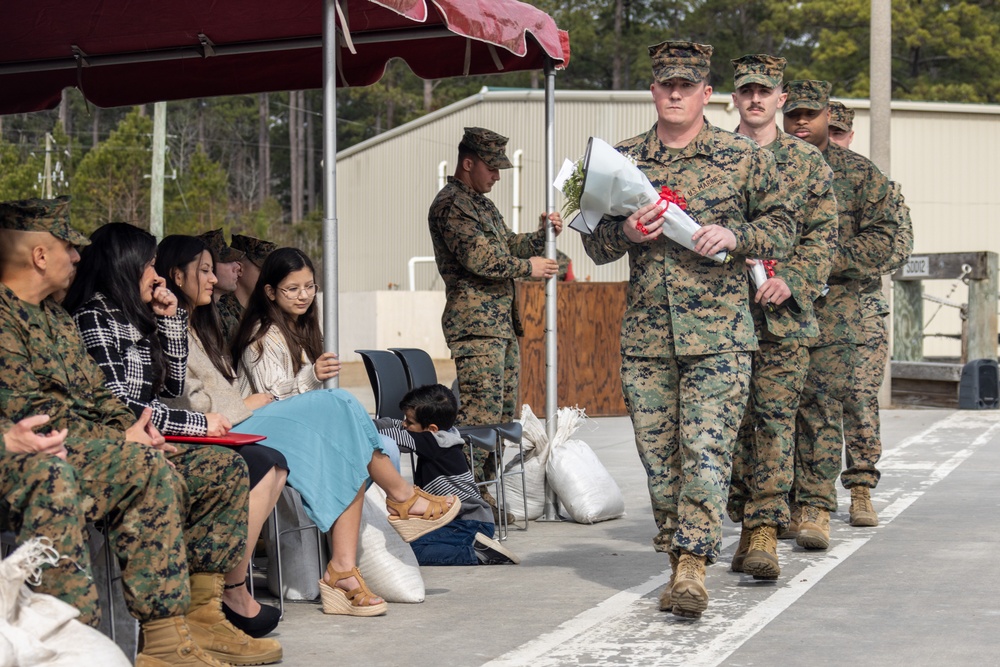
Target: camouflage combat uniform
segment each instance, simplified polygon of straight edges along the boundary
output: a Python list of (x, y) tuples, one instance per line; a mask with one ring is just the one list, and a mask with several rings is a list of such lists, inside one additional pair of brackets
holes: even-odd
[[(0, 529), (15, 531), (18, 544), (38, 536), (49, 537), (55, 550), (65, 558), (54, 566), (45, 566), (41, 585), (38, 590), (72, 601), (80, 612), (80, 622), (96, 625), (99, 620), (98, 595), (91, 579), (90, 555), (85, 532), (86, 519), (81, 504), (80, 489), (73, 466), (54, 455), (40, 453), (15, 453), (6, 451), (4, 443), (0, 437), (0, 491), (6, 522)], [(12, 424), (8, 419), (0, 419), (0, 436), (11, 429)]]
[[(70, 316), (50, 299), (37, 306), (19, 300), (7, 286), (0, 283), (0, 414), (13, 422), (35, 414), (48, 414), (52, 429), (68, 428), (67, 461), (75, 470), (84, 519), (109, 521), (113, 549), (124, 560), (123, 581), (131, 612), (141, 621), (184, 614), (189, 602), (189, 573), (227, 573), (239, 562), (245, 550), (248, 492), (246, 467), (242, 460), (227, 450), (214, 447), (179, 447), (177, 452), (166, 456), (177, 468), (172, 470), (159, 450), (123, 440), (125, 430), (135, 421), (135, 415), (104, 386), (104, 375), (86, 351)], [(42, 587), (75, 606), (90, 608), (95, 597), (92, 584), (85, 572), (75, 573), (59, 568), (59, 576), (47, 576)], [(21, 534), (41, 531), (42, 519), (22, 517)]]
[(619, 151), (633, 158), (655, 188), (667, 186), (686, 198), (690, 215), (702, 225), (719, 224), (733, 232), (737, 243), (734, 260), (725, 264), (697, 254), (664, 237), (636, 245), (625, 236), (622, 218), (605, 218), (583, 242), (588, 255), (599, 265), (629, 256), (630, 276), (621, 340), (623, 391), (635, 432), (636, 444), (645, 468), (658, 535), (654, 539), (655, 550), (680, 555), (681, 550), (714, 562), (721, 551), (721, 528), (730, 479), (732, 447), (747, 400), (752, 351), (758, 348), (748, 304), (744, 257), (783, 258), (790, 250), (795, 224), (785, 203), (773, 156), (748, 139), (716, 128), (705, 120), (700, 132), (684, 149), (670, 150), (658, 138), (656, 128), (618, 144)]
[(731, 519), (752, 529), (763, 525), (783, 527), (790, 521), (787, 498), (792, 486), (794, 471), (795, 418), (809, 363), (808, 339), (819, 334), (813, 306), (828, 278), (837, 236), (837, 208), (832, 186), (833, 174), (819, 149), (779, 130), (776, 140), (766, 147), (774, 155), (784, 187), (785, 196), (797, 220), (797, 230), (792, 255), (774, 266), (775, 275), (787, 284), (792, 296), (773, 311), (754, 303), (752, 287), (750, 305), (760, 346), (754, 356), (748, 405), (734, 450), (732, 483), (727, 509)]
[[(858, 486), (875, 488), (881, 475), (875, 466), (881, 455), (881, 447), (878, 393), (883, 381), (888, 355), (888, 336), (885, 318), (890, 312), (889, 305), (883, 295), (881, 278), (871, 278), (862, 287), (863, 344), (859, 347), (854, 381), (843, 405), (843, 418), (846, 456), (846, 468), (841, 474), (841, 483), (848, 489)], [(888, 209), (899, 228), (893, 240), (892, 255), (880, 269), (881, 274), (892, 273), (904, 264), (912, 251), (913, 235), (909, 209), (904, 200), (898, 183), (892, 182)]]
[(217, 304), (223, 336), (227, 344), (233, 340), (243, 314), (244, 309), (234, 293), (223, 293), (218, 299)]
[(794, 498), (796, 502), (832, 512), (836, 510), (835, 482), (840, 472), (843, 437), (842, 404), (852, 384), (857, 358), (857, 347), (862, 341), (860, 286), (862, 281), (879, 275), (880, 267), (889, 257), (896, 224), (887, 214), (888, 182), (874, 164), (859, 155), (830, 142), (823, 154), (834, 173), (834, 190), (838, 205), (838, 245), (828, 283), (829, 292), (814, 303), (820, 331), (819, 337), (810, 340), (810, 365), (797, 416)]
[[(445, 284), (447, 301), (442, 317), (442, 328), (456, 365), (460, 399), (460, 409), (456, 425), (508, 423), (516, 417), (519, 385), (519, 350), (517, 337), (522, 333), (514, 302), (515, 290), (514, 279), (531, 277), (529, 257), (544, 255), (545, 230), (516, 234), (510, 231), (493, 202), (455, 177), (449, 177), (446, 185), (436, 196), (429, 210), (428, 221), (438, 269)], [(476, 460), (476, 478), (482, 480), (484, 457)], [(463, 142), (469, 141), (470, 133), (468, 127)]]

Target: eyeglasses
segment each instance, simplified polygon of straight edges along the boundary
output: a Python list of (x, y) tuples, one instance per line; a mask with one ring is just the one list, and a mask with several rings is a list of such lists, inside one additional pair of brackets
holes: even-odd
[(310, 284), (300, 288), (296, 287), (290, 288), (277, 288), (286, 298), (293, 299), (305, 295), (303, 296), (311, 297), (315, 295), (318, 289), (318, 285), (314, 284)]

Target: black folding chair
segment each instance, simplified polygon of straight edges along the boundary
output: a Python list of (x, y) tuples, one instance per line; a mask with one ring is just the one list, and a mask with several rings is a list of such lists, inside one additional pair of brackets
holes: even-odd
[(436, 369), (430, 355), (424, 350), (416, 348), (390, 348), (391, 352), (397, 356), (403, 364), (408, 383), (409, 389), (438, 383)]
[(376, 419), (383, 418), (403, 419), (403, 414), (398, 405), (409, 390), (409, 385), (405, 368), (399, 357), (394, 353), (383, 350), (354, 350), (362, 357), (374, 394)]

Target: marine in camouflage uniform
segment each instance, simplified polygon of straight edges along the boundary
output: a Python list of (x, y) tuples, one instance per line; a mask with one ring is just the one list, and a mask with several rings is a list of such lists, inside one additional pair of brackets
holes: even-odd
[[(841, 483), (851, 491), (850, 523), (856, 526), (876, 526), (879, 518), (870, 501), (870, 490), (877, 486), (881, 474), (876, 467), (881, 454), (881, 443), (878, 393), (883, 381), (888, 357), (888, 336), (886, 319), (890, 311), (888, 302), (883, 295), (881, 278), (873, 278), (864, 282), (861, 293), (862, 311), (863, 343), (859, 346), (854, 381), (843, 405), (843, 417), (846, 459), (846, 469), (841, 472)], [(912, 251), (913, 235), (909, 209), (902, 195), (900, 185), (894, 181), (890, 184), (889, 205), (890, 214), (899, 227), (893, 239), (891, 256), (880, 269), (881, 274), (890, 274), (905, 264)]]
[[(655, 188), (666, 186), (686, 199), (688, 213), (702, 225), (698, 245), (704, 256), (661, 236), (655, 208), (645, 207), (625, 219), (605, 217), (583, 243), (588, 255), (599, 265), (629, 256), (630, 275), (621, 341), (623, 391), (635, 433), (637, 449), (647, 473), (650, 498), (658, 529), (653, 548), (669, 554), (674, 575), (660, 598), (661, 609), (696, 618), (707, 607), (708, 595), (704, 587), (705, 564), (715, 562), (721, 549), (722, 520), (730, 481), (732, 447), (747, 401), (752, 352), (758, 347), (747, 299), (745, 257), (782, 258), (790, 251), (795, 224), (785, 202), (773, 155), (748, 139), (713, 127), (701, 115), (712, 89), (707, 84), (712, 46), (670, 41), (649, 47), (654, 79), (651, 89), (658, 113), (658, 122), (646, 133), (624, 141), (615, 148), (633, 159)], [(723, 264), (708, 256), (726, 248), (734, 253), (733, 260)], [(683, 119), (667, 104), (683, 107)], [(664, 142), (678, 144), (692, 136), (683, 147), (672, 147)], [(643, 236), (639, 223), (650, 232)]]
[(857, 347), (862, 341), (860, 290), (862, 281), (879, 275), (879, 268), (889, 257), (897, 223), (888, 214), (888, 181), (870, 161), (829, 141), (827, 124), (830, 84), (822, 81), (795, 81), (788, 84), (788, 96), (784, 108), (784, 129), (819, 147), (834, 173), (834, 190), (838, 205), (838, 245), (828, 283), (828, 293), (814, 303), (821, 334), (810, 341), (810, 365), (797, 416), (795, 479), (792, 496), (801, 507), (798, 515), (792, 517), (799, 545), (809, 549), (826, 549), (829, 545), (829, 512), (836, 510), (835, 482), (840, 472), (843, 437), (842, 404), (852, 384), (857, 358)]
[[(495, 205), (484, 195), (499, 178), (499, 170), (513, 166), (505, 154), (507, 138), (483, 128), (466, 128), (459, 149), (459, 164), (431, 205), (428, 220), (437, 266), (445, 284), (446, 304), (442, 317), (442, 328), (456, 365), (460, 399), (457, 426), (510, 422), (516, 417), (519, 385), (519, 350), (517, 338), (522, 332), (515, 306), (515, 279), (536, 276), (549, 278), (558, 271), (557, 262), (544, 258), (545, 231), (517, 234), (510, 231)], [(495, 471), (483, 468), (487, 457), (478, 457), (474, 471), (478, 482)]]
[(215, 259), (216, 265), (216, 273), (220, 281), (216, 285), (216, 301), (224, 338), (227, 342), (232, 341), (237, 329), (244, 310), (235, 295), (237, 286), (235, 282), (227, 284), (229, 280), (222, 272), (232, 270), (218, 265), (240, 262), (244, 258), (244, 253), (226, 244), (222, 228), (198, 235), (209, 247)]
[[(7, 245), (21, 232), (50, 232), (57, 242), (47, 248), (47, 274), (66, 276), (65, 285), (46, 282), (34, 287), (41, 302), (22, 300), (9, 285), (32, 291), (26, 278), (34, 269), (15, 266), (21, 258), (0, 257), (0, 415), (14, 422), (34, 414), (47, 414), (54, 429), (68, 428), (67, 462), (75, 469), (84, 520), (108, 520), (112, 547), (123, 561), (123, 582), (130, 611), (141, 621), (148, 646), (166, 647), (166, 656), (175, 650), (200, 659), (204, 654), (191, 641), (182, 615), (190, 612), (192, 585), (196, 576), (220, 576), (238, 564), (245, 548), (248, 494), (246, 464), (230, 451), (216, 447), (183, 447), (165, 455), (155, 448), (125, 440), (127, 430), (136, 423), (136, 416), (104, 386), (104, 375), (87, 352), (70, 315), (47, 296), (69, 285), (78, 256), (74, 246), (88, 242), (68, 225), (68, 197), (55, 200), (29, 200), (0, 204), (0, 239)], [(84, 574), (56, 570), (43, 587), (73, 605), (93, 610), (94, 586)], [(22, 534), (34, 527), (25, 528), (22, 516)]]
[(796, 230), (792, 256), (771, 265), (769, 279), (757, 290), (751, 287), (750, 306), (760, 347), (754, 355), (748, 404), (734, 449), (732, 483), (726, 508), (732, 521), (742, 524), (740, 544), (731, 564), (734, 571), (745, 571), (761, 579), (775, 579), (781, 573), (776, 551), (777, 532), (789, 523), (788, 499), (794, 476), (794, 444), (796, 412), (809, 365), (808, 339), (819, 334), (813, 306), (829, 276), (837, 233), (837, 208), (832, 186), (833, 173), (818, 149), (777, 129), (774, 116), (783, 99), (782, 84), (785, 59), (756, 53), (733, 61), (735, 75), (733, 99), (742, 117), (737, 131), (756, 140), (774, 155), (790, 208), (795, 212)]
[(276, 244), (249, 236), (233, 234), (230, 245), (232, 249), (241, 253), (239, 277), (236, 292), (222, 295), (218, 302), (226, 340), (231, 342), (255, 286), (260, 274), (260, 270), (266, 257), (277, 248)]

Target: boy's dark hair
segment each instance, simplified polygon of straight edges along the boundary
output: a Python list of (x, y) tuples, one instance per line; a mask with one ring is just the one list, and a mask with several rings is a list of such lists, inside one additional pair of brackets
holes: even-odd
[(416, 420), (424, 429), (433, 423), (442, 431), (449, 430), (454, 424), (458, 411), (458, 403), (456, 397), (450, 389), (441, 384), (433, 384), (415, 388), (407, 393), (400, 402), (399, 407), (403, 412), (412, 409)]

